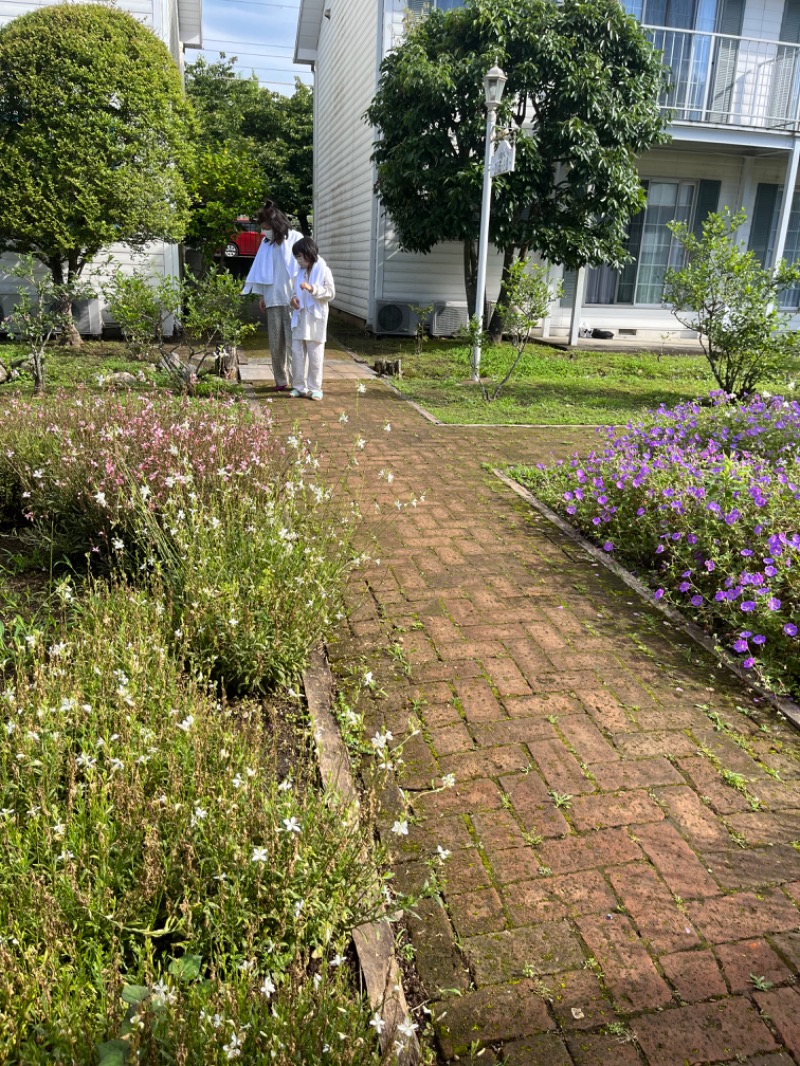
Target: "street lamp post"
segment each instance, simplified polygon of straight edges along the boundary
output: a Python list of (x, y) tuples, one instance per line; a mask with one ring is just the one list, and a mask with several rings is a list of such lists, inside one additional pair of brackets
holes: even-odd
[[(492, 137), (495, 124), (496, 112), (501, 100), (507, 77), (496, 64), (488, 72), (484, 79), (485, 98), (487, 114), (483, 184), (478, 257), (478, 268), (475, 310), (480, 332), (484, 326), (485, 297), (492, 176), (491, 172), (492, 150)], [(480, 377), (481, 341), (479, 332), (475, 340), (472, 355), (472, 380), (478, 382)]]

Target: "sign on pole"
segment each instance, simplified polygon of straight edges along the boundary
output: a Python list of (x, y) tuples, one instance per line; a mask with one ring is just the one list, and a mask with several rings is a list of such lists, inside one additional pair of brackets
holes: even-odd
[(508, 139), (504, 139), (499, 141), (493, 153), (490, 165), (490, 175), (494, 177), (507, 173), (513, 172), (515, 165), (515, 144)]

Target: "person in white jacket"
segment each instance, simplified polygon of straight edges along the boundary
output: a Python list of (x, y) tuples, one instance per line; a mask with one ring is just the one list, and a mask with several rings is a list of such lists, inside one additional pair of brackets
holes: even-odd
[(258, 213), (257, 220), (261, 226), (263, 238), (244, 285), (243, 294), (258, 293), (260, 310), (266, 313), (270, 350), (276, 391), (284, 391), (289, 385), (291, 342), (291, 302), (298, 265), (292, 254), (293, 245), (302, 238), (302, 233), (291, 228), (288, 218), (268, 199)]
[(292, 248), (299, 267), (295, 280), (294, 295), (292, 299), (292, 365), (293, 387), (289, 395), (296, 397), (305, 396), (317, 401), (323, 398), (322, 383), (324, 352), (326, 337), (329, 303), (335, 296), (334, 282), (330, 269), (320, 255), (315, 241), (310, 238), (301, 238)]

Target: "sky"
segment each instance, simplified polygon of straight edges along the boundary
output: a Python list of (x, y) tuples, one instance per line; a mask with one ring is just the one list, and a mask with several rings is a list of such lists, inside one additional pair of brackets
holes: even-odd
[(294, 91), (294, 77), (299, 76), (306, 84), (312, 84), (313, 78), (308, 65), (295, 65), (292, 61), (300, 0), (203, 0), (203, 38), (206, 48), (186, 52), (186, 61), (191, 62), (200, 54), (209, 62), (217, 61), (221, 51), (229, 58), (237, 56), (236, 70), (247, 77), (254, 72), (264, 86), (274, 91), (289, 95)]

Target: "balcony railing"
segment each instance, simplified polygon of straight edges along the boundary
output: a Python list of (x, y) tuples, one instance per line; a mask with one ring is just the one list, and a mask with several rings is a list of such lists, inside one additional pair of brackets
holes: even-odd
[(671, 109), (674, 120), (791, 131), (797, 130), (800, 117), (800, 46), (772, 41), (730, 36), (713, 33), (644, 26), (656, 49), (663, 52), (664, 63), (671, 70), (670, 87), (662, 96), (661, 106)]

